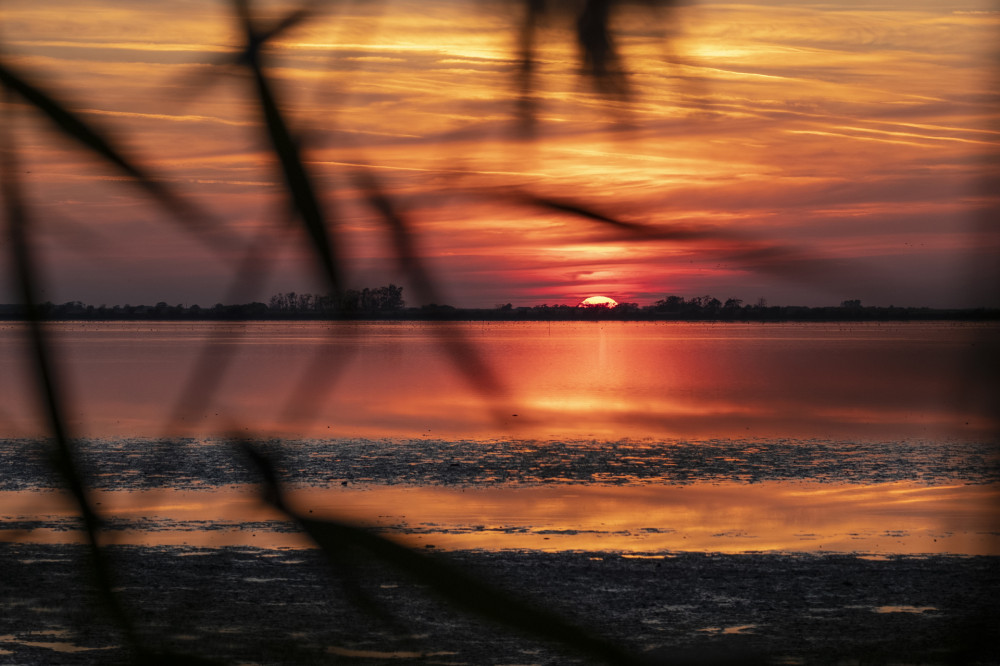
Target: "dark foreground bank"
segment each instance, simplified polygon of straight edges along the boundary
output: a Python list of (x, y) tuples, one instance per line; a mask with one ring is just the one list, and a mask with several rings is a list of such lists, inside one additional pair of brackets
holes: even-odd
[[(631, 557), (607, 553), (465, 552), (440, 555), (530, 600), (547, 604), (570, 620), (588, 627), (656, 663), (740, 663), (751, 657), (772, 664), (998, 664), (1000, 558), (943, 556), (872, 559), (850, 555), (719, 555), (692, 553)], [(230, 663), (289, 664), (316, 663), (379, 664), (541, 664), (592, 663), (574, 652), (484, 623), (444, 606), (403, 576), (361, 559), (340, 561), (332, 570), (317, 551), (217, 548), (111, 547), (117, 578), (115, 585), (146, 642), (152, 647)], [(84, 583), (84, 550), (77, 546), (0, 543), (0, 605), (0, 664), (115, 664), (129, 661), (116, 628), (97, 610), (92, 589)]]

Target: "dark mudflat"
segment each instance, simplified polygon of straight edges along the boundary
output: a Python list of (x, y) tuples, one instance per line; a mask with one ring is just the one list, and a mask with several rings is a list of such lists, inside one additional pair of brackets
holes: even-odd
[[(863, 484), (908, 481), (925, 484), (994, 483), (1000, 480), (1000, 456), (995, 442), (776, 440), (562, 440), (538, 441), (510, 440), (432, 440), (311, 439), (258, 442), (256, 446), (273, 460), (280, 478), (287, 483), (314, 487), (345, 483), (439, 485), (478, 487), (514, 484), (593, 483), (613, 485), (680, 484), (721, 481), (754, 482), (796, 480)], [(223, 440), (137, 439), (81, 440), (76, 448), (85, 475), (94, 489), (131, 490), (159, 487), (202, 489), (209, 486), (254, 483), (260, 480), (237, 447)], [(61, 484), (51, 471), (52, 442), (38, 440), (0, 439), (0, 457), (6, 473), (0, 478), (0, 491), (57, 487)]]
[[(566, 553), (460, 551), (438, 555), (536, 603), (542, 603), (656, 663), (742, 663), (752, 657), (772, 664), (905, 664), (1000, 663), (1000, 558), (943, 556), (869, 559), (852, 555), (747, 554), (727, 555), (683, 553), (634, 558), (611, 553)], [(422, 586), (366, 558), (347, 556), (334, 570), (318, 551), (229, 548), (120, 547), (108, 548), (115, 567), (116, 589), (148, 647), (234, 663), (287, 664), (318, 663), (379, 664), (542, 664), (591, 663), (584, 655), (468, 617), (440, 603)], [(81, 546), (0, 543), (0, 664), (118, 664), (131, 659), (115, 626), (101, 613), (86, 578), (85, 551)]]

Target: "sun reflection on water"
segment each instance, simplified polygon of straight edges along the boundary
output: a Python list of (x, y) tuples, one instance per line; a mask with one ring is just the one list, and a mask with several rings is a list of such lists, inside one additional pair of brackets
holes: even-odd
[[(728, 552), (794, 552), (1000, 554), (1000, 532), (994, 531), (993, 510), (1000, 498), (1000, 484), (925, 488), (906, 483), (839, 487), (824, 483), (768, 482), (755, 484), (719, 483), (684, 486), (622, 486), (578, 485), (503, 487), (484, 489), (431, 486), (367, 486), (294, 489), (290, 494), (291, 505), (304, 515), (346, 519), (420, 547), (446, 549), (608, 550), (640, 554), (675, 551)], [(305, 547), (305, 539), (259, 502), (252, 487), (236, 486), (217, 491), (118, 491), (97, 493), (101, 506), (116, 528), (102, 532), (107, 543), (245, 545), (265, 547)], [(61, 493), (20, 493), (23, 510), (2, 520), (20, 526), (0, 533), (5, 540), (56, 542), (80, 540), (79, 527), (65, 521), (72, 512)], [(933, 502), (909, 502), (914, 493), (934, 498)]]

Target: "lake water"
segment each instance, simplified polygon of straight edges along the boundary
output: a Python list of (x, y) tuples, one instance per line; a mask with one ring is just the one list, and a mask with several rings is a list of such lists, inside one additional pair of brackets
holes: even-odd
[[(768, 438), (982, 440), (1000, 432), (996, 393), (998, 326), (946, 323), (821, 324), (639, 323), (321, 323), (128, 323), (53, 324), (74, 435), (92, 437), (158, 437), (166, 434), (210, 436), (237, 430), (291, 437), (600, 438)], [(18, 324), (0, 325), (0, 385), (4, 436), (40, 435), (31, 377), (25, 374)]]
[[(996, 514), (998, 494), (996, 361), (1000, 356), (997, 325), (950, 323), (458, 323), (440, 324), (407, 322), (69, 323), (52, 325), (70, 431), (80, 444), (90, 483), (100, 490), (111, 543), (303, 545), (254, 496), (251, 476), (225, 438), (232, 435), (267, 440), (301, 510), (348, 518), (418, 544), (447, 548), (752, 551), (1000, 554)], [(34, 392), (21, 345), (22, 324), (0, 326), (0, 418), (9, 472), (0, 486), (5, 540), (67, 541), (79, 538), (72, 508), (51, 492)]]

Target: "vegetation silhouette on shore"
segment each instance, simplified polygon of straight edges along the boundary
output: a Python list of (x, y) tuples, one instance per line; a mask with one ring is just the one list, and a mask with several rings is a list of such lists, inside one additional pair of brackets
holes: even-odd
[[(67, 604), (63, 595), (50, 610), (78, 612), (82, 620), (66, 634), (76, 640), (108, 635), (112, 651), (61, 657), (78, 662), (157, 664), (231, 663), (244, 660), (230, 632), (241, 610), (251, 605), (255, 617), (268, 618), (256, 603), (260, 590), (241, 563), (266, 564), (267, 555), (245, 549), (211, 575), (233, 593), (218, 600), (196, 588), (190, 604), (156, 606), (164, 591), (154, 583), (157, 574), (175, 578), (200, 566), (197, 558), (165, 570), (163, 552), (135, 551), (144, 574), (132, 585), (118, 545), (96, 487), (103, 477), (85, 464), (77, 425), (84, 402), (74, 401), (72, 358), (62, 355), (50, 321), (492, 320), (813, 321), (997, 319), (1000, 310), (944, 310), (868, 307), (855, 300), (827, 308), (745, 305), (738, 299), (668, 296), (647, 307), (625, 302), (613, 308), (549, 305), (463, 309), (444, 304), (420, 248), (420, 228), (407, 203), (408, 183), (399, 186), (377, 165), (330, 163), (320, 159), (326, 138), (365, 129), (350, 125), (334, 127), (335, 103), (324, 109), (323, 120), (330, 131), (320, 140), (310, 130), (307, 114), (287, 100), (297, 98), (273, 53), (288, 48), (276, 42), (298, 28), (321, 30), (321, 2), (288, 3), (282, 9), (244, 0), (231, 0), (231, 43), (212, 45), (213, 58), (188, 79), (162, 82), (148, 108), (176, 98), (182, 82), (199, 94), (214, 81), (246, 84), (237, 93), (247, 135), (231, 146), (237, 155), (250, 140), (259, 142), (275, 172), (259, 190), (273, 193), (287, 213), (266, 225), (276, 208), (267, 207), (237, 234), (178, 183), (196, 183), (197, 171), (178, 178), (162, 171), (167, 155), (126, 151), (145, 142), (125, 135), (131, 113), (118, 114), (116, 89), (54, 84), (75, 72), (31, 73), (32, 60), (0, 52), (0, 196), (12, 295), (19, 303), (0, 306), (0, 320), (24, 322), (25, 393), (35, 394), (38, 424), (50, 440), (49, 471), (70, 498), (81, 527), (80, 566), (73, 572), (48, 558), (18, 556), (9, 608), (38, 609), (37, 591), (19, 575), (26, 560), (42, 567), (41, 580), (78, 594), (85, 604)], [(52, 204), (33, 192), (29, 166), (52, 149), (36, 138), (44, 131), (83, 157), (111, 170), (109, 180), (124, 180), (227, 272), (231, 280), (222, 301), (261, 297), (278, 270), (278, 253), (267, 251), (295, 239), (327, 295), (284, 293), (263, 302), (213, 305), (98, 305), (44, 302), (46, 273), (47, 224), (55, 224)], [(259, 492), (254, 507), (281, 512), (287, 529), (309, 537), (327, 575), (279, 616), (292, 638), (324, 600), (340, 600), (350, 612), (323, 621), (379, 625), (380, 639), (397, 634), (435, 654), (443, 641), (408, 629), (412, 609), (397, 603), (379, 604), (371, 593), (380, 582), (357, 563), (382, 566), (427, 596), (442, 599), (465, 616), (511, 632), (507, 645), (518, 646), (524, 635), (594, 663), (645, 664), (660, 655), (640, 653), (631, 642), (603, 637), (601, 631), (463, 571), (435, 553), (403, 545), (373, 530), (296, 511), (285, 499), (286, 486), (271, 451), (269, 436), (235, 422), (222, 436), (231, 447), (230, 464), (251, 468)], [(533, 134), (546, 118), (542, 101), (565, 91), (544, 87), (543, 19), (558, 14), (580, 51), (577, 66), (593, 93), (583, 102), (602, 101), (610, 125), (628, 126), (633, 91), (615, 20), (625, 3), (602, 0), (569, 3), (515, 0), (509, 24), (511, 87), (505, 98), (516, 111), (509, 144), (529, 151)], [(625, 218), (628, 208), (584, 192), (571, 198), (516, 182), (481, 196), (504, 206), (566, 217), (568, 239), (600, 229), (602, 242), (723, 243), (723, 258), (743, 270), (760, 270), (763, 265), (795, 280), (839, 279), (839, 263), (767, 237), (680, 224), (653, 224)], [(193, 368), (180, 382), (164, 435), (191, 423), (184, 416), (221, 398), (232, 377), (235, 335), (218, 326), (201, 344)], [(367, 257), (351, 253), (344, 237), (362, 213), (333, 205), (351, 200), (389, 240), (388, 257), (423, 305), (407, 308), (400, 288), (345, 289), (345, 275), (356, 275)], [(297, 405), (337, 400), (333, 379), (350, 351), (322, 355), (299, 375), (289, 366), (284, 381), (267, 387), (267, 399)], [(438, 342), (484, 400), (500, 402), (489, 368), (459, 327), (440, 326)], [(656, 579), (665, 601), (685, 603), (707, 597), (700, 577), (681, 578), (668, 564)], [(286, 663), (326, 663), (335, 657), (323, 642), (298, 641), (274, 660)], [(672, 663), (751, 663), (743, 642), (728, 652), (669, 655)], [(197, 612), (229, 625), (194, 642), (174, 629)], [(316, 79), (334, 100), (355, 91), (348, 83), (362, 80), (366, 71), (350, 69), (345, 81)], [(18, 633), (18, 649), (48, 649), (36, 638), (54, 626), (49, 618)], [(954, 638), (963, 650), (985, 654), (991, 633), (982, 630)], [(682, 2), (647, 0), (638, 7), (668, 28), (667, 11)], [(453, 24), (472, 35), (483, 30), (481, 22), (456, 13)], [(703, 629), (670, 619), (663, 624), (681, 635), (698, 636)], [(84, 232), (103, 228), (96, 207), (79, 226)], [(781, 597), (807, 598), (793, 586), (767, 586)], [(221, 96), (200, 102), (190, 113), (212, 113)], [(78, 248), (94, 267), (108, 252)], [(347, 13), (333, 13), (334, 28), (350, 27)], [(743, 595), (738, 578), (713, 580)], [(468, 156), (443, 152), (442, 163), (464, 163)], [(245, 178), (243, 170), (218, 174), (221, 179)], [(139, 257), (128, 257), (142, 274), (148, 268)], [(129, 64), (154, 73), (153, 62)], [(326, 333), (334, 340), (339, 328), (328, 325)], [(93, 64), (82, 58), (80, 73)], [(594, 191), (606, 187), (598, 176)]]
[[(331, 320), (335, 319), (420, 321), (429, 320), (474, 321), (584, 321), (599, 320), (644, 321), (924, 321), (932, 320), (991, 321), (1000, 319), (1000, 309), (978, 308), (973, 309), (883, 306), (864, 306), (858, 299), (846, 300), (837, 306), (768, 305), (763, 297), (754, 304), (744, 305), (742, 299), (730, 298), (724, 302), (709, 295), (690, 298), (672, 295), (643, 306), (633, 303), (620, 303), (616, 306), (548, 304), (516, 307), (509, 303), (490, 308), (463, 308), (434, 303), (408, 307), (402, 297), (403, 288), (390, 284), (379, 288), (347, 289), (339, 299), (329, 295), (291, 292), (275, 294), (267, 303), (217, 304), (209, 308), (176, 304), (94, 306), (75, 301), (58, 304), (47, 302), (37, 305), (40, 316), (46, 320), (120, 321), (137, 320), (188, 321)], [(18, 305), (0, 305), (0, 320), (17, 320), (27, 318), (23, 307)]]

